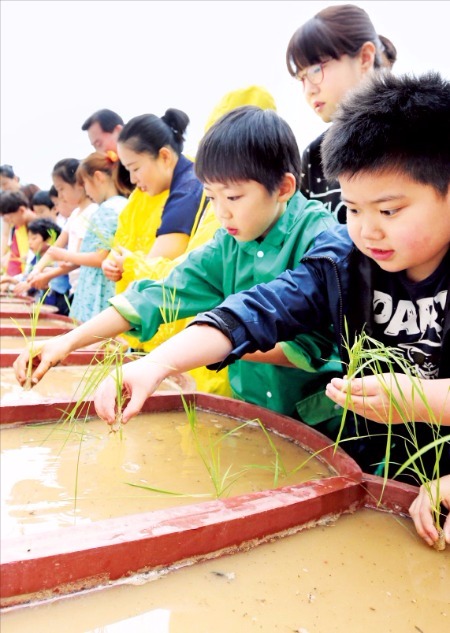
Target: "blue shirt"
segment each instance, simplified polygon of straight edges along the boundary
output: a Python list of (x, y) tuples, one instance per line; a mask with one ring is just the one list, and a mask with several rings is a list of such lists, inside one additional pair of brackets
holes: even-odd
[(173, 233), (183, 233), (190, 236), (197, 212), (202, 198), (203, 186), (194, 173), (194, 163), (181, 154), (174, 170), (169, 195), (162, 214), (161, 224), (156, 233), (157, 236)]

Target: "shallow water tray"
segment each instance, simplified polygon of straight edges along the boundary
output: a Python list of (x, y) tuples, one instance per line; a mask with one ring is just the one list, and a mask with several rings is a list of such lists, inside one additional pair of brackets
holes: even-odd
[[(73, 320), (69, 317), (58, 314), (42, 311), (39, 315), (38, 321), (35, 332), (35, 336), (45, 336), (50, 337), (66, 333), (71, 330), (76, 326)], [(1, 309), (0, 316), (2, 323), (0, 326), (0, 336), (12, 336), (20, 334), (18, 327), (12, 319), (19, 320), (29, 319), (30, 313), (26, 311), (10, 310)], [(32, 328), (31, 323), (26, 323), (19, 325), (26, 336), (30, 336)], [(9, 319), (9, 323), (4, 322)]]
[[(1, 571), (1, 606), (5, 607), (103, 585), (142, 572), (161, 569), (184, 561), (201, 560), (215, 553), (227, 553), (249, 548), (272, 536), (354, 510), (365, 505), (376, 507), (381, 491), (381, 479), (364, 477), (356, 463), (341, 449), (334, 450), (329, 439), (304, 424), (254, 405), (223, 397), (197, 393), (185, 395), (188, 402), (195, 398), (196, 408), (242, 420), (260, 419), (266, 428), (292, 439), (312, 453), (318, 452), (335, 474), (320, 480), (232, 497), (106, 520), (20, 538), (11, 538), (2, 542)], [(13, 425), (58, 419), (61, 402), (40, 406), (25, 405), (2, 408), (2, 424)], [(416, 492), (415, 488), (400, 483), (385, 488), (383, 502), (388, 509), (405, 512)], [(147, 399), (142, 412), (174, 411), (183, 410), (179, 395), (163, 394)], [(86, 403), (84, 413), (93, 414), (92, 403)]]

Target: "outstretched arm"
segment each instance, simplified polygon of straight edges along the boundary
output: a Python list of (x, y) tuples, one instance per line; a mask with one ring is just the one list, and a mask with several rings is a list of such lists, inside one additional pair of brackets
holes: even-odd
[[(194, 325), (187, 328), (164, 343), (145, 357), (127, 364), (122, 367), (123, 383), (123, 390), (131, 398), (123, 412), (123, 424), (139, 412), (144, 402), (157, 388), (162, 381), (171, 374), (185, 372), (191, 369), (220, 362), (228, 356), (232, 349), (232, 343), (220, 330), (204, 325)], [(114, 377), (110, 376), (100, 384), (94, 398), (95, 407), (98, 415), (109, 424), (113, 424), (115, 420), (116, 388)]]
[(388, 373), (350, 380), (335, 378), (327, 385), (326, 395), (339, 405), (343, 406), (348, 405), (351, 410), (358, 414), (376, 422), (385, 423), (389, 421), (393, 423), (401, 423), (407, 421), (421, 421), (431, 423), (436, 423), (446, 426), (450, 425), (450, 379), (426, 380), (415, 380), (425, 398), (421, 398), (418, 389), (414, 388), (410, 378), (404, 374), (394, 374)]
[[(57, 364), (73, 351), (94, 343), (117, 336), (130, 328), (129, 322), (124, 319), (115, 308), (109, 307), (98, 315), (63, 335), (45, 342), (39, 347), (34, 343), (35, 355), (33, 360), (34, 370), (32, 376), (32, 384), (39, 382), (49, 369)], [(16, 378), (22, 386), (25, 382), (30, 352), (27, 348), (18, 356), (13, 365)]]
[[(431, 546), (438, 540), (438, 534), (433, 519), (430, 495), (426, 488), (422, 485), (416, 498), (409, 508), (409, 512), (414, 522), (418, 534)], [(442, 505), (450, 510), (450, 475), (440, 477), (439, 484), (439, 492)], [(450, 515), (448, 515), (443, 528), (446, 542), (450, 544)], [(431, 483), (431, 490), (432, 496), (435, 496), (437, 481)]]

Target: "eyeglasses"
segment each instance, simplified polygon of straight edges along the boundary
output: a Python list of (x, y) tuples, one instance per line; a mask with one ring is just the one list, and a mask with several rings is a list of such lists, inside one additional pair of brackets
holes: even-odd
[(310, 66), (304, 70), (297, 73), (297, 79), (302, 82), (303, 86), (305, 85), (305, 79), (307, 78), (311, 84), (315, 85), (319, 85), (323, 81), (324, 75), (324, 66), (331, 60), (327, 60), (311, 66)]

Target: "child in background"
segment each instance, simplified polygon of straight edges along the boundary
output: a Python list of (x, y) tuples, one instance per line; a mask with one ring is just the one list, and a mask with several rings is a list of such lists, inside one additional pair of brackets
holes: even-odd
[[(133, 283), (126, 292), (111, 299), (112, 307), (76, 329), (68, 336), (59, 337), (57, 346), (52, 341), (46, 344), (41, 353), (42, 363), (34, 375), (38, 379), (50, 365), (64, 357), (70, 350), (98, 340), (98, 336), (111, 337), (129, 329), (142, 340), (150, 340), (163, 321), (160, 307), (169, 304), (171, 292), (180, 317), (186, 317), (217, 305), (227, 296), (241, 289), (250, 288), (254, 283), (271, 280), (281, 271), (294, 267), (322, 231), (336, 222), (318, 201), (307, 201), (298, 190), (300, 167), (300, 155), (294, 135), (288, 124), (273, 111), (246, 105), (233, 110), (215, 123), (201, 141), (196, 158), (196, 169), (222, 228), (217, 230), (213, 239), (190, 253), (168, 276), (160, 281), (145, 280)], [(298, 340), (298, 353), (303, 352), (302, 368), (282, 367), (276, 363), (286, 361), (281, 346), (264, 355), (244, 359), (229, 367), (229, 380), (235, 397), (290, 415), (303, 418), (321, 428), (336, 421), (335, 405), (326, 399), (324, 391), (327, 380), (340, 368), (333, 361), (336, 355), (331, 336), (310, 334)]]
[(48, 192), (49, 197), (57, 214), (56, 222), (61, 229), (63, 229), (65, 225), (73, 210), (73, 209), (70, 205), (64, 204), (58, 199), (58, 193), (54, 185), (52, 185)]
[(77, 169), (77, 178), (82, 183), (87, 195), (99, 206), (90, 216), (86, 232), (79, 249), (74, 251), (55, 246), (49, 248), (48, 255), (52, 260), (80, 266), (78, 285), (71, 307), (70, 316), (80, 322), (87, 321), (107, 307), (109, 298), (114, 295), (114, 283), (107, 279), (103, 273), (101, 266), (109, 251), (117, 226), (118, 216), (127, 203), (127, 199), (123, 194), (128, 195), (130, 191), (117, 181), (119, 163), (117, 155), (112, 151), (106, 154), (94, 152), (81, 162)]
[(19, 190), (11, 191), (7, 190), (0, 192), (0, 213), (5, 230), (5, 234), (9, 234), (2, 258), (2, 267), (5, 271), (6, 276), (9, 278), (22, 274), (25, 270), (29, 249), (27, 230), (27, 225), (33, 220), (37, 219), (36, 215), (30, 207), (28, 199), (23, 192)]
[(31, 206), (33, 210), (36, 214), (38, 218), (47, 218), (53, 221), (58, 224), (58, 211), (49, 195), (49, 191), (42, 190), (35, 193), (32, 198)]
[[(77, 170), (80, 163), (79, 159), (69, 158), (60, 160), (53, 168), (52, 179), (58, 195), (58, 209), (61, 214), (67, 215), (68, 219), (54, 246), (60, 248), (65, 248), (72, 252), (78, 252), (87, 229), (91, 215), (99, 206), (88, 197), (81, 182), (77, 181)], [(79, 265), (61, 264), (57, 267), (53, 267), (49, 253), (46, 253), (37, 264), (29, 278), (30, 283), (35, 287), (41, 289), (46, 288), (50, 280), (59, 275), (69, 274), (69, 279), (71, 287), (71, 298), (76, 289), (79, 273)]]
[(22, 277), (16, 279), (16, 284), (13, 291), (16, 296), (27, 294), (34, 297), (38, 302), (45, 293), (43, 304), (50, 305), (57, 307), (57, 313), (62, 315), (67, 316), (69, 312), (69, 295), (70, 285), (68, 275), (60, 275), (50, 280), (48, 291), (38, 290), (32, 287), (28, 280), (29, 275), (36, 264), (60, 234), (61, 230), (59, 226), (49, 218), (41, 217), (29, 223), (27, 229), (31, 255), (28, 262), (27, 269)]
[[(396, 58), (396, 50), (388, 39), (390, 47), (387, 53), (390, 57), (389, 62), (383, 58), (384, 47), (367, 13), (362, 8), (347, 4), (330, 6), (322, 10), (295, 31), (288, 45), (286, 56), (288, 72), (302, 83), (305, 99), (317, 115), (326, 123), (331, 122), (339, 104), (346, 94), (371, 75), (373, 71), (392, 66)], [(307, 198), (318, 199), (333, 213), (337, 215), (339, 222), (346, 223), (346, 208), (341, 199), (341, 191), (338, 181), (329, 181), (325, 176), (322, 168), (320, 150), (324, 132), (304, 150), (302, 157), (302, 174), (301, 191)]]

